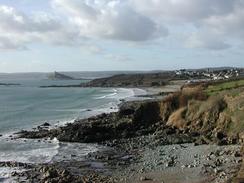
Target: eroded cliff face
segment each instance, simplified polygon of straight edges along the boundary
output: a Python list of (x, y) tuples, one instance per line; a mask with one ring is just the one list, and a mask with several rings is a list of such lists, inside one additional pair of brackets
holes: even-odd
[(163, 101), (159, 102), (160, 108), (160, 116), (163, 122), (168, 126), (175, 127), (183, 131), (190, 132), (196, 132), (207, 137), (207, 139), (212, 140), (217, 140), (215, 139), (223, 140), (225, 137), (225, 143), (232, 143), (231, 141), (240, 140), (238, 141), (243, 142), (244, 138), (244, 90), (240, 88), (234, 90), (221, 92), (215, 95), (208, 97), (205, 95), (203, 89), (198, 87), (199, 88), (184, 88), (181, 92), (175, 93), (165, 98)]

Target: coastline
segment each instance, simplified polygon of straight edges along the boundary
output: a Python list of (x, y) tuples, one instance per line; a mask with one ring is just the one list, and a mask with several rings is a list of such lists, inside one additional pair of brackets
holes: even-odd
[[(120, 97), (118, 98), (116, 103), (110, 104), (106, 104), (108, 105), (104, 108), (90, 109), (84, 109), (85, 115), (81, 118), (79, 118), (79, 120), (88, 118), (90, 117), (99, 115), (104, 113), (108, 113), (117, 112), (120, 104), (126, 99), (135, 97), (135, 93), (138, 94), (144, 93), (144, 90), (132, 88), (125, 88), (125, 90), (130, 90), (126, 96)], [(1, 140), (6, 141), (6, 143), (10, 142), (12, 144), (20, 145), (22, 146), (29, 143), (42, 144), (40, 143), (50, 144), (54, 144), (54, 147), (56, 142), (57, 144), (61, 143), (60, 142), (53, 140), (46, 139), (42, 140), (38, 140), (24, 139), (22, 140), (17, 138), (16, 132), (19, 132), (17, 131), (12, 131), (4, 133), (1, 133)], [(61, 127), (70, 124), (74, 123), (77, 119), (78, 118), (68, 121), (63, 119), (64, 123), (57, 119), (58, 122), (53, 124), (52, 125), (47, 122), (42, 122), (44, 123), (37, 126), (31, 126), (25, 130), (32, 130), (45, 129), (49, 130)], [(2, 165), (0, 166), (2, 174), (2, 175), (6, 175), (6, 181), (7, 179), (12, 177), (10, 172), (21, 172), (21, 169), (16, 168), (8, 167), (8, 166), (4, 169), (2, 168), (6, 165)], [(15, 162), (17, 163), (19, 162), (24, 163), (30, 163), (30, 161), (29, 160), (21, 159), (21, 157), (17, 157), (16, 159), (20, 161)], [(99, 146), (91, 144), (91, 145), (87, 144), (88, 150), (90, 146), (95, 148), (98, 147), (97, 150), (102, 149), (104, 148), (100, 145)], [(10, 158), (15, 155), (8, 155), (10, 159), (6, 159), (6, 164), (8, 164), (8, 162), (13, 162), (13, 164), (15, 164), (13, 161), (14, 158)], [(35, 160), (36, 163), (40, 164), (47, 163), (51, 163), (53, 160), (53, 158), (49, 159), (46, 163), (44, 159), (42, 163)], [(57, 152), (51, 156), (57, 159), (56, 155), (61, 156), (59, 152)], [(86, 151), (85, 147), (84, 149), (80, 149), (80, 151)], [(72, 154), (74, 155), (76, 150), (75, 151), (75, 147), (74, 150)], [(118, 90), (123, 90), (123, 88), (118, 88)], [(60, 145), (57, 150), (60, 151)], [(59, 161), (64, 160), (62, 157)], [(111, 95), (107, 97), (113, 97), (111, 93)], [(90, 152), (94, 152), (93, 148)], [(84, 158), (85, 154), (80, 158)], [(45, 153), (45, 146), (43, 153)], [(68, 145), (66, 144), (60, 144), (63, 145)], [(57, 148), (56, 148), (51, 151), (53, 151)], [(78, 156), (76, 155), (76, 157), (80, 157)], [(0, 161), (1, 163), (5, 163)], [(3, 176), (1, 179), (2, 180)]]
[[(241, 162), (241, 156), (236, 156), (228, 162), (227, 167), (223, 166), (225, 160), (229, 154), (240, 154), (240, 146), (224, 146), (220, 149), (216, 146), (207, 145), (209, 151), (202, 154), (202, 143), (199, 143), (199, 137), (193, 134), (189, 134), (175, 128), (164, 126), (156, 119), (154, 112), (149, 118), (142, 116), (146, 111), (147, 115), (156, 110), (155, 106), (158, 100), (157, 97), (152, 100), (126, 101), (121, 103), (119, 111), (92, 117), (78, 121), (63, 128), (59, 128), (52, 131), (24, 132), (20, 133), (21, 138), (57, 138), (61, 141), (65, 142), (92, 143), (97, 143), (108, 148), (93, 153), (89, 153), (82, 162), (72, 159), (65, 162), (58, 162), (51, 164), (42, 164), (38, 165), (33, 169), (22, 174), (15, 174), (19, 178), (24, 177), (30, 180), (41, 182), (56, 180), (78, 182), (129, 182), (127, 183), (142, 182), (159, 183), (172, 181), (181, 182), (177, 176), (184, 177), (186, 183), (199, 183), (209, 181), (222, 183), (222, 181), (233, 177)], [(230, 168), (234, 169), (231, 173), (223, 174), (222, 169), (228, 169)], [(190, 155), (192, 159), (186, 162), (181, 162), (181, 159), (186, 159)], [(82, 133), (73, 134), (80, 128)], [(137, 121), (133, 122), (136, 117), (142, 117)], [(143, 124), (136, 123), (141, 120), (145, 121)], [(191, 154), (185, 153), (181, 152), (191, 152)], [(78, 171), (80, 176), (76, 177)], [(219, 162), (221, 160), (221, 164), (217, 165)], [(209, 158), (208, 162), (205, 158)], [(34, 179), (31, 175), (35, 175)], [(218, 178), (222, 175), (222, 179)]]

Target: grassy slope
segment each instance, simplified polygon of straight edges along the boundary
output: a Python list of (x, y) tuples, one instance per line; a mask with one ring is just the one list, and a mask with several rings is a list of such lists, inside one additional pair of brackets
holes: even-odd
[(188, 86), (182, 89), (182, 91), (174, 94), (166, 98), (163, 102), (161, 112), (163, 120), (167, 122), (167, 124), (185, 130), (196, 131), (208, 136), (210, 138), (214, 138), (214, 134), (218, 132), (224, 133), (228, 136), (234, 136), (238, 135), (242, 136), (244, 141), (244, 80), (239, 80), (237, 81), (229, 81), (220, 83), (216, 83), (208, 85)]
[(207, 94), (209, 95), (213, 95), (222, 91), (229, 90), (237, 88), (244, 87), (244, 79), (240, 79), (242, 80), (230, 81), (224, 82), (211, 85), (210, 84), (206, 90)]
[(225, 107), (224, 113), (226, 116), (230, 118), (231, 122), (228, 126), (227, 131), (229, 133), (244, 133), (244, 79), (240, 79), (242, 80), (230, 81), (221, 83), (213, 85), (209, 85), (205, 91), (209, 96), (213, 96), (217, 97), (218, 96), (222, 96), (227, 104), (226, 109)]

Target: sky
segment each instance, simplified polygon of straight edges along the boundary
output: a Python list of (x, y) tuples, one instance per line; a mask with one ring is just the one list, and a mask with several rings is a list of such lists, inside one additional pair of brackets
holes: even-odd
[(244, 67), (244, 0), (0, 0), (0, 72), (39, 72), (62, 71), (97, 71), (120, 70), (169, 70), (185, 68), (195, 68), (229, 66), (238, 67)]

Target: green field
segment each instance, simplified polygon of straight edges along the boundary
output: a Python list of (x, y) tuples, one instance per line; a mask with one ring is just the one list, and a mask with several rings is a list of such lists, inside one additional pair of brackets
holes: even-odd
[(211, 85), (208, 86), (206, 90), (206, 91), (208, 95), (212, 95), (216, 94), (221, 91), (233, 89), (237, 88), (242, 87), (244, 86), (244, 79), (240, 79), (242, 80), (231, 81), (227, 81), (222, 83), (218, 83)]

